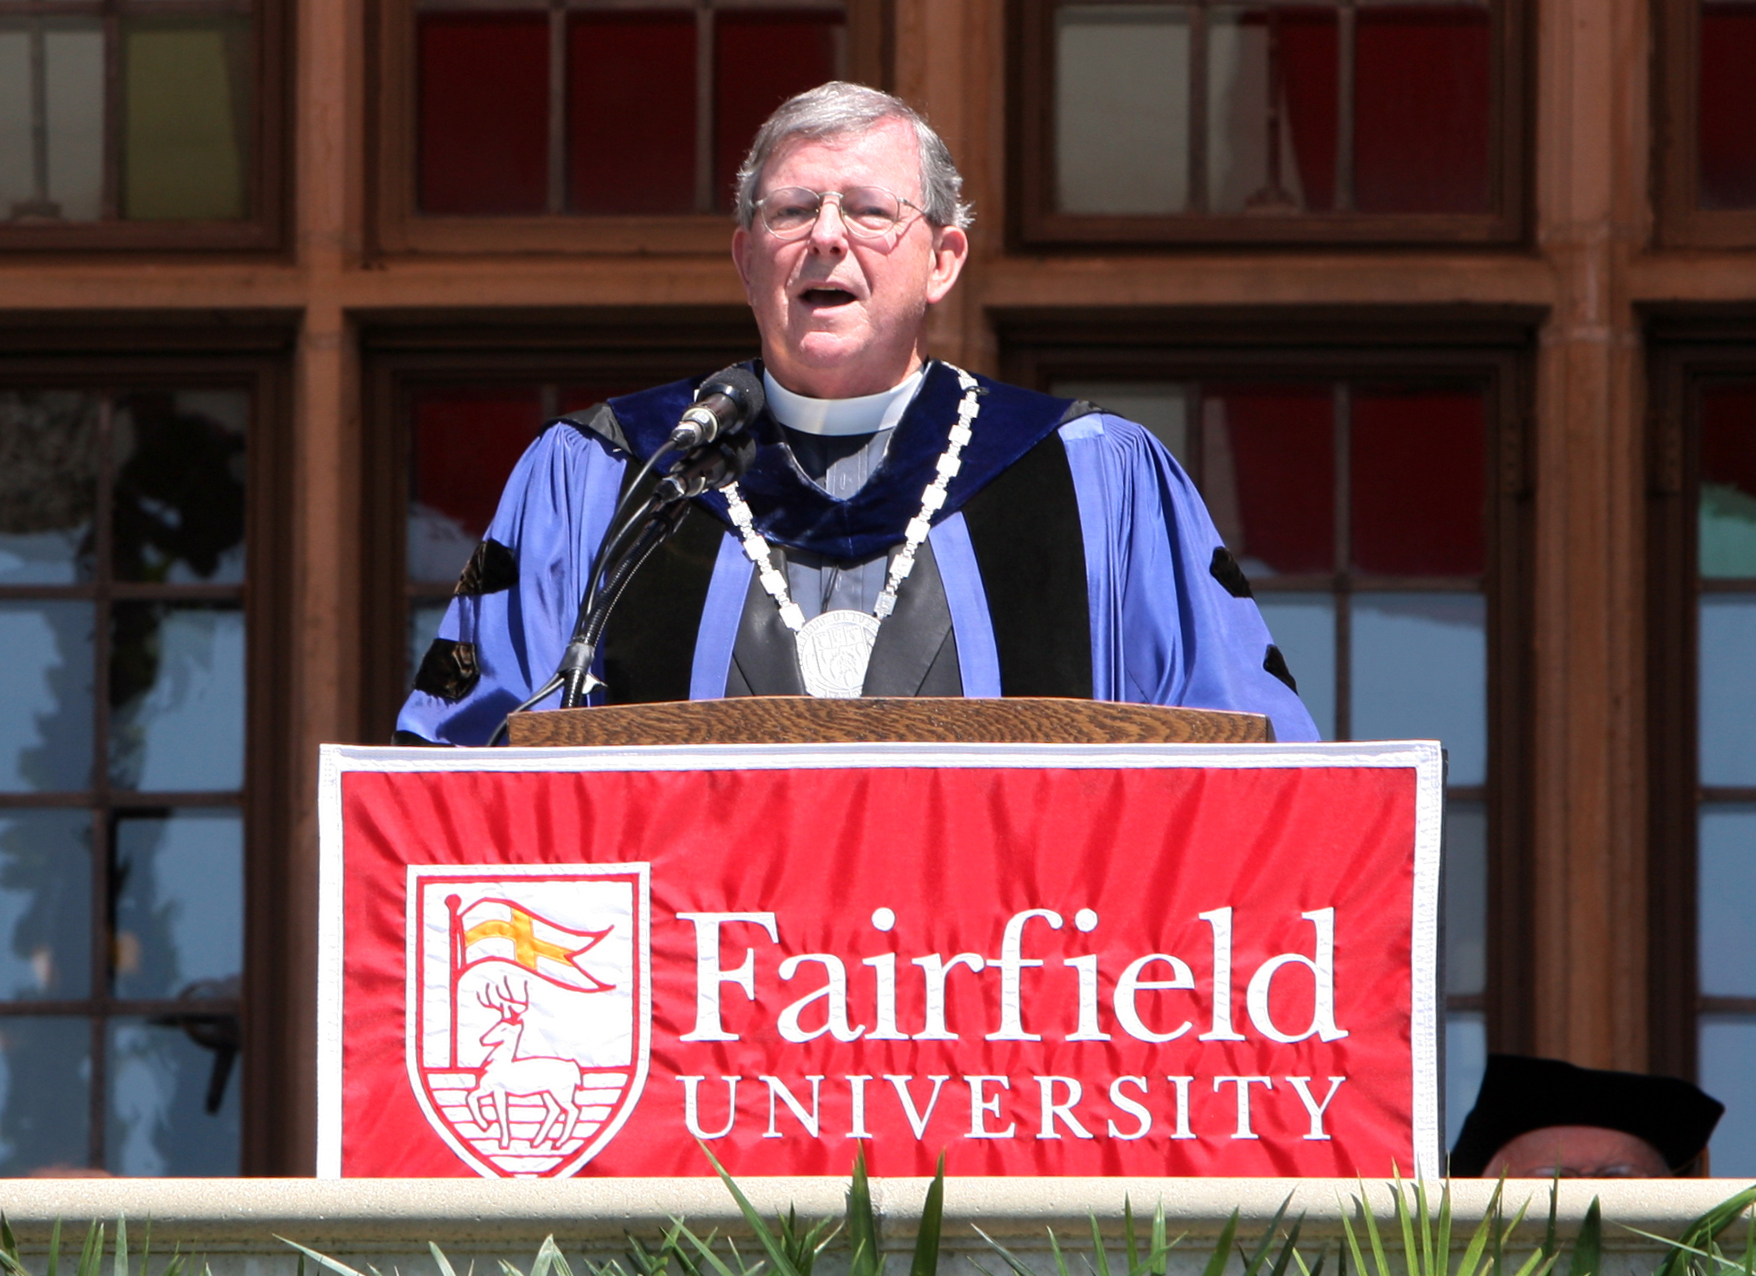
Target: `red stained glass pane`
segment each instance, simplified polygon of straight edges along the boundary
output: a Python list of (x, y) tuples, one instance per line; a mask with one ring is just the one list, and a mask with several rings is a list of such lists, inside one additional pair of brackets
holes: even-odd
[(1703, 392), (1701, 402), (1700, 479), (1703, 484), (1718, 484), (1736, 488), (1756, 497), (1756, 383), (1712, 387)]
[(1205, 387), (1202, 408), (1203, 495), (1226, 544), (1249, 571), (1278, 573), (1321, 572), (1333, 570), (1334, 447), (1332, 391), (1326, 386), (1220, 386)]
[(759, 127), (783, 100), (837, 77), (844, 30), (844, 15), (834, 12), (727, 10), (715, 15), (715, 200), (721, 211), (731, 208), (734, 177)]
[(1487, 405), (1482, 392), (1459, 390), (1361, 390), (1353, 396), (1351, 478), (1353, 558), (1358, 570), (1375, 574), (1433, 576), (1481, 574), (1485, 564), (1485, 444)]
[(1756, 4), (1742, 1), (1734, 3), (1704, 3), (1701, 10), (1698, 119), (1699, 199), (1703, 209), (1756, 208), (1756, 74)]
[(1337, 23), (1333, 12), (1284, 8), (1276, 14), (1278, 46), (1288, 126), (1306, 210), (1333, 209), (1337, 143), (1338, 64), (1337, 51)]
[(419, 203), (424, 212), (459, 214), (542, 213), (547, 200), (548, 70), (548, 19), (540, 13), (430, 13), (419, 17)]
[(480, 538), (491, 521), (507, 477), (542, 425), (542, 398), (537, 388), (513, 387), (465, 387), (425, 390), (414, 395), (410, 512), (441, 516), (456, 524), (469, 538)]
[(569, 199), (574, 212), (621, 214), (689, 212), (694, 208), (696, 20), (691, 10), (661, 12), (576, 14), (569, 20)]
[(1356, 207), (1365, 213), (1484, 212), (1490, 208), (1489, 143), (1492, 31), (1486, 7), (1408, 7), (1360, 9), (1356, 36), (1355, 163)]

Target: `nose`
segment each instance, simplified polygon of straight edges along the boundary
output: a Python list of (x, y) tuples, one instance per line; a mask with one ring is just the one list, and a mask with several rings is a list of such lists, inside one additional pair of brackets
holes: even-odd
[(828, 192), (822, 195), (817, 217), (812, 226), (810, 241), (814, 251), (837, 253), (845, 251), (847, 243), (847, 229), (842, 215), (841, 196), (840, 192)]

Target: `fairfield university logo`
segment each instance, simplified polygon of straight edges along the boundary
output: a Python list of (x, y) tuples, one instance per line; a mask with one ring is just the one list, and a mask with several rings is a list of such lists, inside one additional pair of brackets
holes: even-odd
[(523, 867), (409, 866), (408, 871), (407, 1062), (410, 1081), (429, 1122), (461, 1158), (484, 1176), (566, 1176), (574, 1174), (612, 1140), (635, 1107), (647, 1077), (650, 1033), (649, 872), (646, 863)]

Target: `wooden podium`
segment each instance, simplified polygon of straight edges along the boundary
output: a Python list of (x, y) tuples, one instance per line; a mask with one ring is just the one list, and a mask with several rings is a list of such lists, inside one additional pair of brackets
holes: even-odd
[(1094, 744), (1119, 743), (1262, 743), (1274, 741), (1272, 723), (1265, 715), (1054, 698), (967, 699), (959, 698), (883, 698), (743, 697), (726, 699), (517, 713), (510, 718), (508, 737), (513, 747), (870, 742), (912, 741), (931, 742)]

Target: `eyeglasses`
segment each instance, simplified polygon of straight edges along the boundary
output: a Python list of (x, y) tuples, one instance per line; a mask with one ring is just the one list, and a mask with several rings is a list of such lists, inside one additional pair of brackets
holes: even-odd
[(797, 187), (782, 188), (771, 192), (756, 203), (756, 208), (763, 224), (772, 235), (782, 239), (796, 239), (809, 233), (815, 224), (825, 202), (833, 199), (837, 204), (842, 222), (852, 236), (868, 239), (886, 236), (905, 220), (908, 208), (921, 213), (919, 206), (881, 187), (861, 186), (842, 191), (819, 192)]

